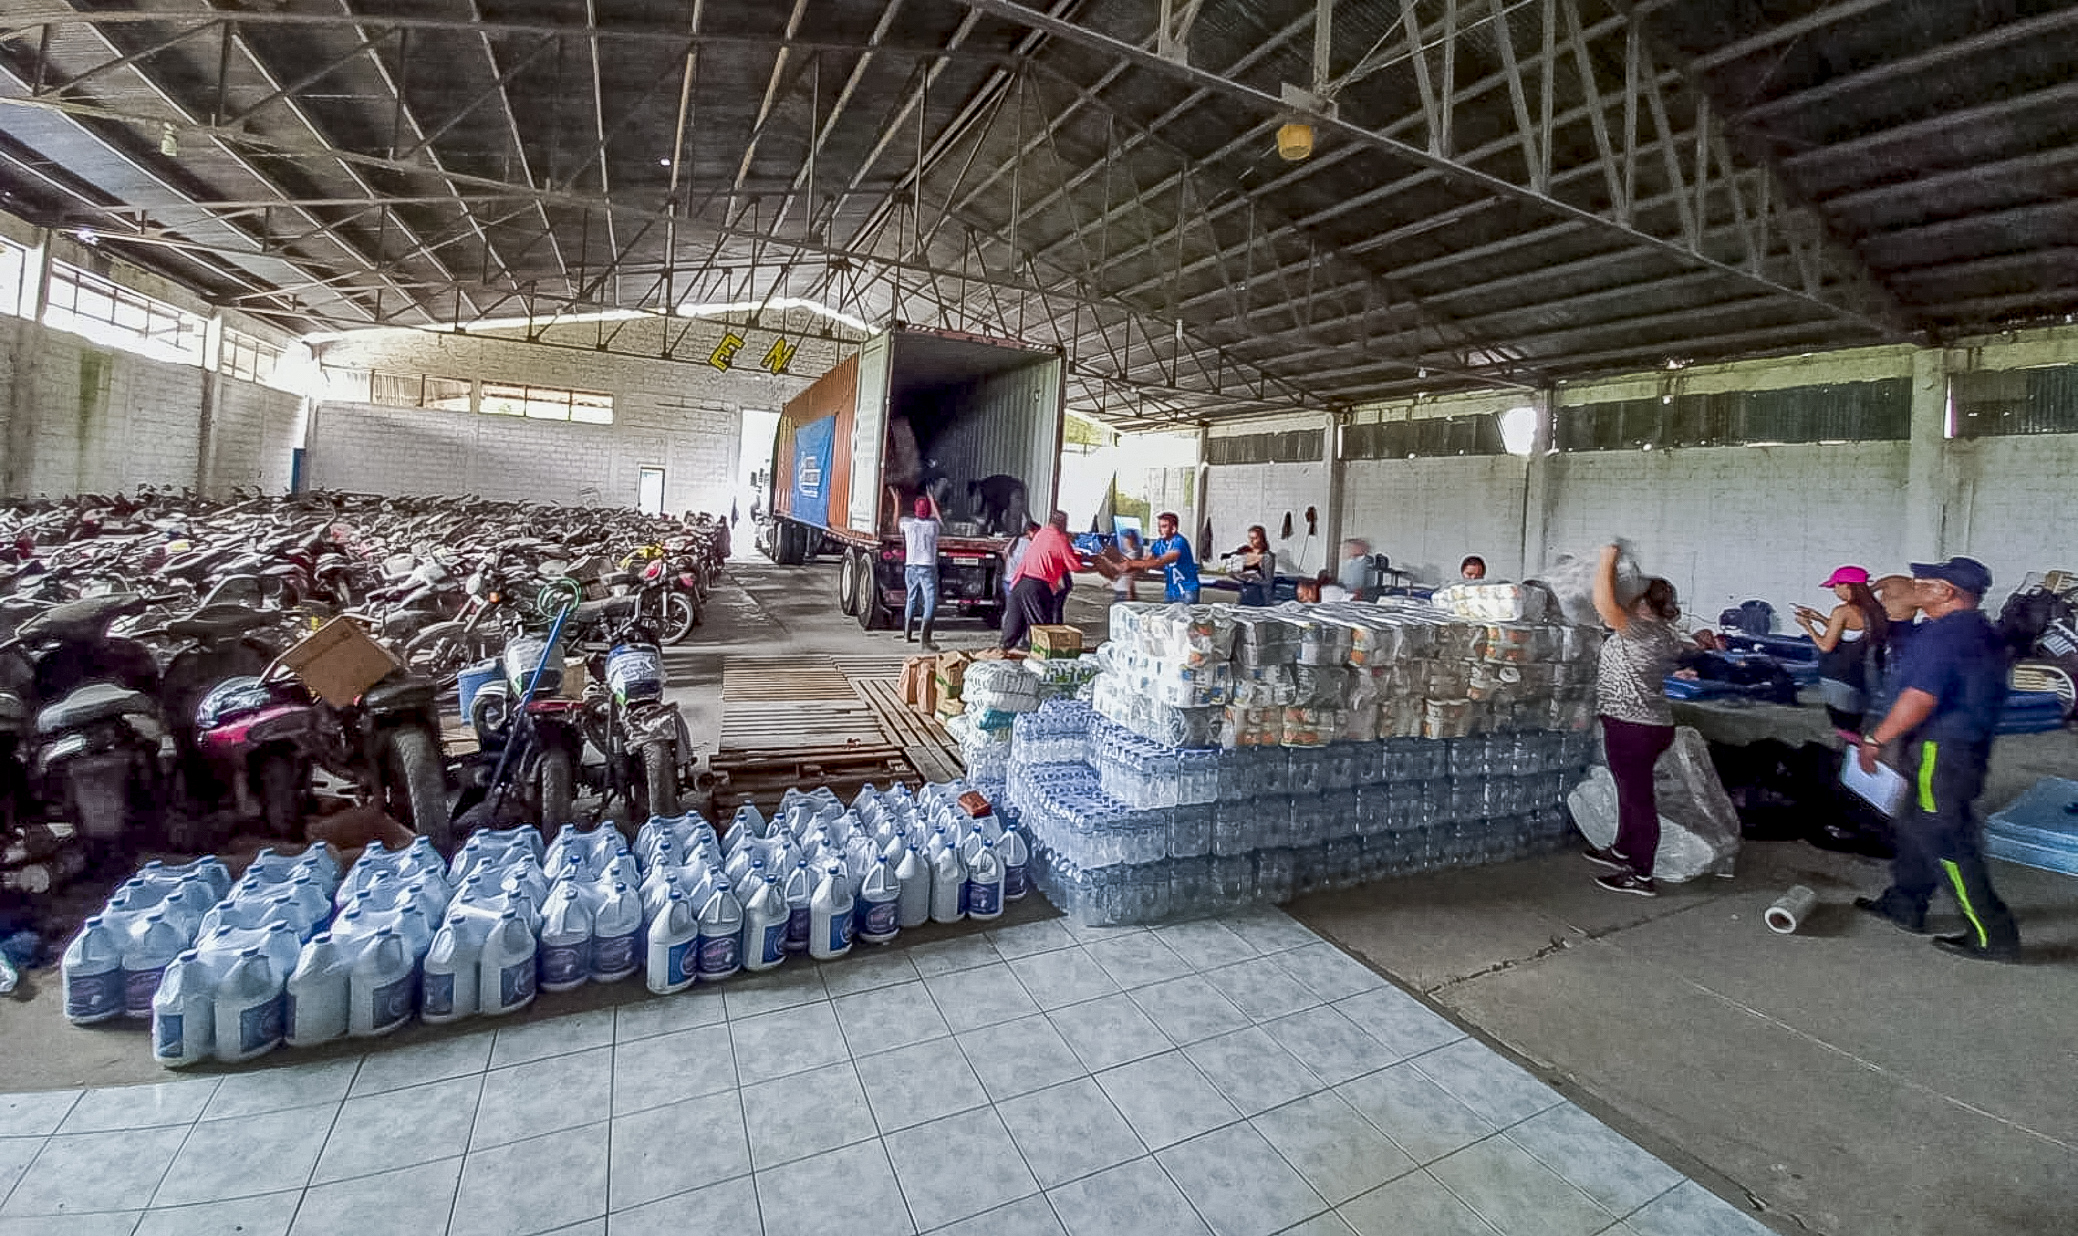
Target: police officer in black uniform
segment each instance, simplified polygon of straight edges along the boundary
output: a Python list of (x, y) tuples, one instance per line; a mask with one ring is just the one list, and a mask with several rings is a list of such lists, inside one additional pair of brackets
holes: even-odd
[(1855, 906), (1911, 932), (1924, 935), (1927, 906), (1937, 886), (1953, 893), (1969, 929), (1959, 934), (1934, 938), (1935, 947), (1962, 956), (2010, 962), (2020, 955), (2019, 934), (2013, 916), (1992, 887), (1982, 853), (1980, 828), (1971, 805), (1983, 788), (1990, 749), (2007, 689), (2007, 669), (2002, 640), (1979, 606), (1991, 583), (1990, 571), (1974, 558), (1954, 557), (1944, 562), (1911, 564), (1919, 607), (1933, 620), (1920, 627), (1897, 670), (1895, 702), (1880, 724), (1863, 739), (1858, 758), (1864, 771), (1874, 771), (1878, 753), (1891, 741), (1905, 740), (1904, 767), (1911, 771), (1910, 808), (1898, 821), (1891, 884), (1878, 898), (1856, 898)]

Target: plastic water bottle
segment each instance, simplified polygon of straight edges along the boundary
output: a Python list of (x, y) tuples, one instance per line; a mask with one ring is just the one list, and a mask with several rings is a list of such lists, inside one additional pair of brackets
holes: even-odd
[(589, 955), (593, 934), (593, 917), (591, 909), (577, 885), (565, 882), (552, 894), (544, 915), (537, 954), (540, 990), (551, 992), (572, 990), (586, 983), (589, 970)]
[(192, 949), (181, 954), (164, 972), (153, 1000), (153, 1058), (168, 1068), (186, 1067), (209, 1060), (214, 1053), (216, 975)]
[(536, 936), (528, 921), (516, 910), (506, 908), (499, 916), (488, 935), (482, 951), (479, 973), (478, 1011), (485, 1015), (501, 1015), (526, 1007), (535, 997), (537, 987)]
[(683, 990), (694, 982), (697, 976), (698, 911), (682, 891), (673, 890), (647, 928), (647, 984), (652, 993), (667, 994)]
[(949, 845), (937, 852), (932, 865), (932, 887), (930, 916), (933, 921), (944, 923), (957, 922), (966, 915), (965, 897), (967, 872), (955, 846)]
[(639, 896), (629, 883), (616, 881), (599, 901), (594, 912), (588, 977), (597, 982), (616, 982), (631, 976), (642, 966), (643, 914)]
[(163, 909), (153, 909), (137, 922), (122, 949), (123, 1013), (131, 1019), (148, 1020), (153, 1016), (152, 1000), (164, 969), (187, 948), (189, 941), (185, 933), (166, 918)]
[(811, 905), (816, 886), (814, 874), (805, 859), (797, 861), (785, 878), (782, 889), (789, 914), (784, 946), (787, 952), (808, 952), (813, 933)]
[(1030, 849), (1020, 830), (1014, 827), (1006, 827), (1001, 841), (996, 848), (1003, 867), (1003, 897), (1007, 902), (1022, 899), (1030, 890), (1028, 868)]
[(242, 951), (219, 983), (214, 1004), (215, 1058), (228, 1064), (254, 1059), (281, 1045), (284, 1031), (283, 984), (264, 951), (255, 946)]
[(903, 928), (920, 927), (930, 920), (932, 870), (920, 851), (913, 846), (906, 847), (892, 870), (899, 885), (897, 908), (898, 925)]
[(754, 972), (769, 969), (783, 963), (786, 954), (785, 943), (790, 916), (780, 885), (769, 875), (743, 899), (740, 953), (743, 967)]
[(1004, 900), (1004, 876), (1003, 865), (993, 844), (984, 841), (975, 854), (969, 868), (966, 884), (966, 909), (969, 917), (979, 920), (995, 919), (1002, 915)]
[(841, 867), (833, 867), (824, 871), (817, 883), (811, 904), (810, 955), (819, 960), (828, 960), (843, 956), (851, 950), (854, 922), (854, 897)]
[(856, 938), (875, 944), (885, 943), (895, 938), (901, 926), (899, 901), (902, 889), (885, 858), (876, 857), (861, 879), (855, 900)]
[(374, 1037), (391, 1032), (409, 1020), (415, 1005), (414, 963), (406, 938), (395, 930), (386, 928), (369, 940), (350, 969), (348, 995), (348, 1033), (355, 1037)]
[(347, 1035), (351, 960), (339, 947), (329, 932), (318, 934), (305, 946), (287, 982), (283, 1038), (292, 1047), (309, 1047)]
[(477, 1013), (484, 944), (495, 922), (487, 914), (465, 909), (451, 914), (436, 935), (423, 965), (421, 980), (421, 1018), (430, 1024), (445, 1024)]
[(93, 1024), (123, 1015), (125, 1007), (125, 979), (122, 967), (123, 941), (111, 925), (98, 915), (87, 919), (64, 953), (60, 969), (66, 1018), (77, 1025)]
[(727, 880), (719, 881), (702, 903), (698, 918), (697, 977), (700, 982), (716, 982), (735, 974), (742, 966), (743, 951), (742, 946), (743, 914), (741, 906)]

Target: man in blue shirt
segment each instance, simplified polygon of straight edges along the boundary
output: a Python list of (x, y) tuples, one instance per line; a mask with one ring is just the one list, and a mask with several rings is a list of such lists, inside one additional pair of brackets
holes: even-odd
[(1131, 562), (1127, 565), (1135, 569), (1148, 570), (1159, 569), (1163, 571), (1165, 582), (1165, 599), (1172, 603), (1197, 604), (1200, 596), (1200, 583), (1196, 560), (1189, 542), (1178, 533), (1179, 518), (1174, 512), (1163, 512), (1157, 516), (1158, 538), (1149, 543), (1149, 557)]
[(1936, 948), (1963, 956), (2010, 962), (2020, 955), (2019, 934), (2013, 916), (1991, 885), (1971, 804), (1983, 788), (1990, 749), (2006, 694), (2007, 667), (2002, 639), (1979, 607), (1992, 582), (1989, 570), (1974, 559), (1955, 557), (1941, 563), (1913, 563), (1913, 581), (1919, 606), (1931, 620), (1920, 627), (1897, 670), (1898, 697), (1880, 724), (1864, 738), (1857, 757), (1864, 771), (1874, 771), (1878, 753), (1891, 741), (1904, 740), (1907, 766), (1913, 773), (1910, 809), (1898, 820), (1891, 886), (1878, 898), (1856, 898), (1856, 907), (1916, 934), (1924, 934), (1926, 909), (1938, 884), (1946, 883), (1969, 926), (1963, 934), (1935, 938)]

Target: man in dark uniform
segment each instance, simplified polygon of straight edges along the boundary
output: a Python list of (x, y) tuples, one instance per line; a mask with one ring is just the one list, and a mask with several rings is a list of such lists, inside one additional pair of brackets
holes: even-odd
[(1953, 557), (1942, 563), (1912, 563), (1916, 599), (1930, 621), (1920, 627), (1896, 674), (1897, 699), (1880, 724), (1864, 738), (1857, 757), (1864, 771), (1874, 771), (1878, 753), (1891, 741), (1905, 740), (1905, 767), (1912, 772), (1909, 808), (1898, 821), (1891, 886), (1878, 898), (1856, 898), (1855, 906), (1916, 934), (1924, 934), (1926, 909), (1938, 884), (1954, 894), (1969, 930), (1933, 940), (1937, 948), (1963, 956), (2009, 961), (2019, 957), (2019, 935), (2013, 915), (1991, 886), (1972, 803), (1983, 788), (1990, 749), (2006, 694), (2007, 669), (2001, 637), (1979, 607), (1992, 582), (1989, 570), (1973, 558)]

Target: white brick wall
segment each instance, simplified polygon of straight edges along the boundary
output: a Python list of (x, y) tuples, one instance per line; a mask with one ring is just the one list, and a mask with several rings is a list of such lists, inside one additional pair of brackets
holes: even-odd
[[(2037, 435), (1952, 441), (1948, 445), (1947, 549), (1979, 558), (1993, 571), (1995, 597), (2001, 597), (2028, 572), (2050, 569), (2078, 570), (2078, 494), (2074, 494), (2073, 478), (2078, 476), (2078, 435)], [(1924, 548), (1905, 546), (1908, 556), (1922, 555)]]
[[(1240, 547), (1250, 524), (1263, 524), (1277, 554), (1280, 574), (1313, 574), (1331, 565), (1339, 555), (1326, 543), (1327, 467), (1321, 463), (1274, 463), (1254, 465), (1227, 465), (1210, 467), (1206, 502), (1215, 534), (1209, 569), (1217, 569), (1216, 554)], [(1311, 506), (1320, 514), (1320, 534), (1308, 539), (1305, 511)], [(1293, 534), (1288, 540), (1280, 536), (1285, 515), (1291, 516)]]
[[(666, 509), (726, 512), (735, 496), (743, 408), (776, 410), (808, 383), (806, 378), (765, 375), (747, 346), (727, 374), (703, 364), (675, 363), (483, 335), (390, 331), (352, 335), (324, 346), (320, 361), (329, 368), (508, 382), (612, 392), (616, 422), (609, 427), (447, 411), (381, 408), (359, 402), (327, 401), (318, 408), (310, 444), (312, 485), (385, 493), (468, 493), (556, 502), (634, 505), (641, 466), (666, 468)], [(815, 373), (832, 358), (804, 344), (794, 363), (802, 373)], [(682, 354), (695, 351), (702, 330), (719, 337), (719, 327), (699, 323), (679, 346)], [(573, 341), (594, 327), (558, 328)], [(633, 323), (626, 330), (655, 330), (649, 323)], [(625, 335), (613, 347), (634, 347)]]
[(1521, 571), (1521, 538), (1525, 460), (1505, 455), (1351, 461), (1344, 464), (1342, 520), (1343, 536), (1369, 540), (1375, 552), (1387, 554), (1394, 566), (1425, 582), (1455, 578), (1464, 555), (1482, 555), (1495, 578), (1518, 578)]

